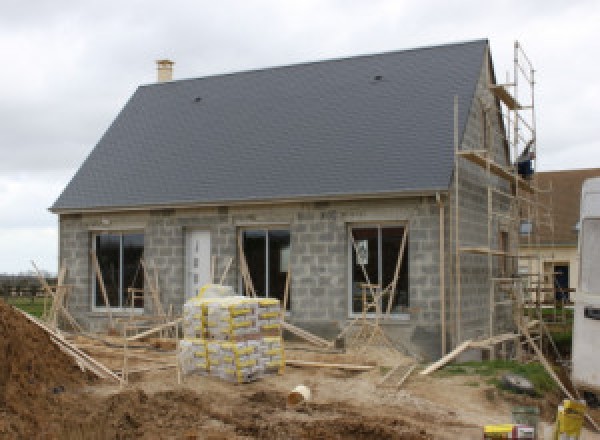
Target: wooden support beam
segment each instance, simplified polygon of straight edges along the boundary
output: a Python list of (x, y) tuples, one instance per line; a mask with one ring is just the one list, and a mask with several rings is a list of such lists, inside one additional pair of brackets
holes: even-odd
[(160, 299), (160, 296), (158, 280), (158, 272), (156, 267), (154, 267), (154, 280), (151, 279), (147, 265), (144, 259), (140, 259), (140, 261), (146, 282), (151, 293), (153, 304), (154, 313), (159, 317), (166, 318), (166, 315)]
[(348, 364), (328, 363), (309, 361), (286, 359), (286, 365), (294, 366), (299, 367), (309, 367), (330, 368), (347, 370), (352, 371), (369, 371), (377, 367), (373, 365), (360, 365)]
[[(553, 369), (544, 356), (540, 349), (536, 344), (531, 336), (530, 337), (529, 330), (523, 326), (519, 326), (519, 330), (535, 353), (538, 359), (543, 366), (551, 377), (557, 384), (561, 390), (568, 398), (572, 400), (576, 400), (573, 396), (565, 386), (556, 374)], [(600, 428), (587, 412), (585, 417), (591, 424), (598, 433)]]
[(50, 337), (53, 342), (60, 347), (64, 348), (69, 355), (74, 358), (78, 365), (82, 364), (96, 375), (103, 378), (111, 378), (119, 382), (122, 380), (111, 370), (81, 350), (73, 344), (67, 341), (42, 323), (25, 312), (19, 310), (27, 319), (49, 334)]
[(432, 364), (419, 373), (422, 375), (427, 375), (433, 372), (442, 367), (451, 361), (464, 351), (468, 349), (472, 341), (473, 340), (468, 340), (463, 342), (459, 345), (452, 351), (440, 359), (436, 362)]
[(285, 286), (283, 298), (282, 315), (282, 322), (285, 317), (285, 314), (287, 310), (287, 307), (289, 295), (290, 281), (291, 273), (291, 269), (288, 264)]
[(318, 346), (331, 347), (333, 343), (317, 336), (305, 330), (286, 322), (281, 323), (282, 328), (299, 337), (313, 344)]
[(386, 316), (389, 317), (391, 313), (392, 305), (395, 297), (397, 284), (401, 267), (403, 262), (404, 251), (406, 246), (407, 238), (407, 227), (405, 227), (403, 232), (403, 236), (401, 242), (398, 255), (395, 269), (392, 281), (386, 289), (387, 291), (389, 288), (389, 295), (386, 313)]
[(233, 261), (233, 257), (230, 257), (222, 274), (220, 278), (219, 284), (222, 285), (223, 285), (229, 270), (231, 266)]
[(109, 328), (114, 328), (112, 314), (111, 305), (110, 305), (102, 273), (95, 250), (91, 250), (91, 257), (92, 263), (96, 277), (100, 286), (101, 291), (109, 319)]
[(244, 283), (245, 290), (246, 296), (256, 297), (256, 293), (247, 264), (246, 258), (243, 249), (242, 237), (241, 232), (237, 237), (239, 260), (239, 269), (243, 279)]
[(408, 378), (415, 369), (417, 368), (418, 364), (413, 364), (398, 382), (396, 385), (396, 388), (400, 388)]
[(126, 338), (129, 341), (135, 341), (146, 337), (159, 332), (168, 328), (177, 326), (181, 322), (183, 318), (179, 318), (173, 321), (165, 323), (133, 336)]

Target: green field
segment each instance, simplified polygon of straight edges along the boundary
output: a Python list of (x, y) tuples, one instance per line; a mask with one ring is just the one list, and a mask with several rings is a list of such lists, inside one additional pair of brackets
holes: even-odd
[[(5, 302), (14, 306), (36, 317), (41, 317), (43, 313), (44, 309), (44, 297), (1, 297)], [(47, 308), (49, 308), (51, 304), (51, 300), (47, 298)]]

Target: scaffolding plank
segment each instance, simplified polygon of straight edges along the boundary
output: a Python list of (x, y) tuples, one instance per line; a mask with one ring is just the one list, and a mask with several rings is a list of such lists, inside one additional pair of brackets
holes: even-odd
[(518, 102), (508, 91), (503, 85), (492, 85), (490, 88), (491, 92), (505, 104), (509, 109), (514, 110), (519, 110), (523, 108)]
[(471, 150), (462, 150), (457, 153), (459, 156), (463, 157), (471, 162), (476, 164), (482, 167), (487, 167), (489, 162), (490, 167), (490, 171), (494, 174), (505, 179), (513, 181), (515, 176), (510, 170), (500, 165), (479, 153), (479, 152)]
[(511, 170), (497, 163), (481, 154), (480, 150), (463, 150), (456, 153), (461, 157), (466, 159), (473, 163), (485, 168), (489, 165), (491, 173), (497, 176), (512, 182), (517, 182), (520, 190), (530, 193), (534, 193), (537, 190), (532, 186), (530, 182), (525, 180), (518, 176)]
[(484, 255), (491, 254), (495, 256), (506, 256), (510, 255), (506, 252), (494, 249), (491, 249), (487, 247), (460, 247), (460, 252), (466, 253), (470, 253)]

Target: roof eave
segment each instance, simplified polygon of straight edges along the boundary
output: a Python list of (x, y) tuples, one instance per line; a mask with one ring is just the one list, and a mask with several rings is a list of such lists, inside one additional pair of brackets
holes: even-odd
[(130, 206), (103, 206), (80, 208), (59, 208), (51, 207), (47, 209), (55, 214), (92, 213), (114, 211), (141, 211), (167, 209), (186, 209), (225, 206), (258, 205), (262, 205), (326, 201), (337, 201), (360, 200), (395, 198), (410, 198), (426, 196), (435, 196), (436, 193), (445, 193), (449, 191), (448, 187), (419, 190), (415, 190), (371, 193), (367, 194), (338, 194), (311, 196), (303, 196), (279, 198), (228, 200), (221, 200), (206, 202), (172, 202), (161, 204), (149, 204)]

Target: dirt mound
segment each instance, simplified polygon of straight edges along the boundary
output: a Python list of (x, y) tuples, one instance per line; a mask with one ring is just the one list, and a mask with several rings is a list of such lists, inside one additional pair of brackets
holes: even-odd
[(70, 357), (63, 353), (50, 339), (49, 335), (28, 320), (20, 312), (0, 300), (0, 414), (0, 434), (26, 436), (39, 431), (42, 427), (44, 412), (60, 394), (74, 390), (89, 379), (88, 375), (84, 374)]

